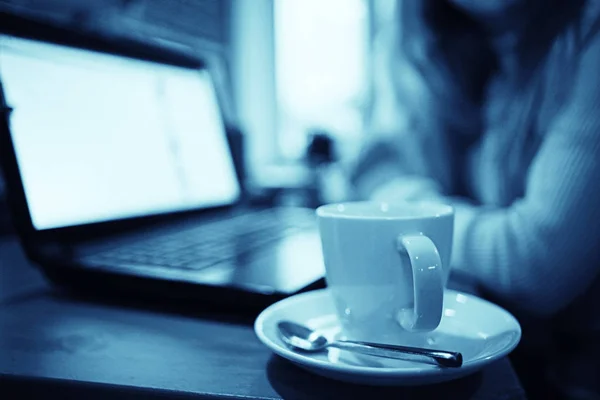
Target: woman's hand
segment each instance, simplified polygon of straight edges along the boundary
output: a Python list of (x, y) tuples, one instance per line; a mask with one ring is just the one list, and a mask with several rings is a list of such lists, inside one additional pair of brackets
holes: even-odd
[(355, 198), (354, 192), (347, 175), (341, 166), (335, 163), (320, 167), (317, 176), (320, 200), (325, 203), (333, 203), (352, 200)]
[(416, 176), (402, 176), (394, 179), (382, 185), (375, 189), (370, 197), (371, 200), (392, 202), (397, 201), (423, 201), (425, 200), (436, 201), (434, 200), (443, 201), (443, 197), (441, 193), (439, 185), (434, 181), (427, 178)]

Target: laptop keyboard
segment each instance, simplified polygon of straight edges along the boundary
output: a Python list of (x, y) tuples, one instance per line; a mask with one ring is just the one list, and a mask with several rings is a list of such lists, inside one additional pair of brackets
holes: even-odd
[(184, 229), (173, 233), (158, 236), (103, 251), (85, 258), (88, 263), (111, 266), (130, 265), (156, 266), (190, 270), (200, 270), (229, 259), (235, 258), (273, 243), (289, 235), (316, 226), (313, 214), (301, 213), (275, 209), (238, 215), (234, 217)]

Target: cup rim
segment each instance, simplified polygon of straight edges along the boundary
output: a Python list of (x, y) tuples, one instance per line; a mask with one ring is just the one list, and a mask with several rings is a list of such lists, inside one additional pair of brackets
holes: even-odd
[[(446, 203), (430, 201), (404, 201), (400, 202), (368, 201), (351, 201), (347, 202), (343, 202), (326, 204), (318, 207), (315, 212), (319, 218), (351, 219), (374, 220), (420, 220), (424, 219), (445, 217), (454, 215), (454, 207)], [(372, 207), (376, 205), (382, 211), (387, 211), (383, 208), (395, 207), (405, 205), (412, 207), (420, 207), (428, 211), (422, 215), (395, 215), (392, 213), (387, 214), (383, 212), (377, 215), (368, 215), (357, 213), (346, 213), (349, 206), (356, 207), (365, 206)]]

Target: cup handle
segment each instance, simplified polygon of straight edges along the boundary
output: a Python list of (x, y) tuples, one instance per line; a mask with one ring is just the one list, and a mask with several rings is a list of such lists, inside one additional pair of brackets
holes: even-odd
[(429, 237), (422, 235), (402, 235), (397, 238), (397, 250), (401, 255), (408, 256), (413, 274), (414, 300), (414, 308), (402, 309), (398, 315), (398, 321), (403, 328), (409, 331), (430, 331), (435, 329), (439, 324), (442, 316), (444, 291), (443, 266), (437, 248)]

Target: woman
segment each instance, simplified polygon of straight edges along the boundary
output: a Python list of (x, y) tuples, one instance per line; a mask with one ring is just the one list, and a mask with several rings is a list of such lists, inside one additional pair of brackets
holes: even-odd
[(559, 393), (566, 398), (600, 398), (600, 184), (600, 1), (590, 0), (399, 0), (395, 23), (378, 61), (383, 67), (376, 77), (376, 100), (373, 112), (373, 136), (356, 164), (351, 179), (355, 197), (387, 200), (437, 198), (456, 205), (456, 221), (452, 271), (473, 278), (490, 298), (510, 309), (520, 320), (524, 328), (521, 352), (535, 362), (521, 378), (538, 375), (544, 386), (553, 383), (557, 387), (541, 396)]

